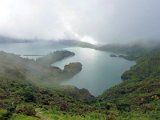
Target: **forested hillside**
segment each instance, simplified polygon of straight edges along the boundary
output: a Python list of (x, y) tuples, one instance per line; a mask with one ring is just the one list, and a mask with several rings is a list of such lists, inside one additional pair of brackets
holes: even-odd
[[(136, 60), (137, 64), (127, 71), (122, 75), (123, 82), (120, 84), (110, 89), (105, 91), (98, 99), (97, 103), (100, 108), (106, 110), (107, 113), (114, 119), (118, 119), (137, 120), (135, 119), (144, 120), (156, 120), (160, 119), (160, 47), (157, 46), (151, 49), (146, 48), (146, 50), (143, 49), (145, 48), (141, 48), (137, 51), (136, 47), (134, 51), (131, 51), (133, 48), (129, 48), (125, 51), (130, 51), (125, 53), (129, 56), (126, 58), (131, 58), (135, 60)], [(121, 51), (124, 51), (119, 48), (117, 48)], [(139, 50), (141, 49), (144, 51)]]

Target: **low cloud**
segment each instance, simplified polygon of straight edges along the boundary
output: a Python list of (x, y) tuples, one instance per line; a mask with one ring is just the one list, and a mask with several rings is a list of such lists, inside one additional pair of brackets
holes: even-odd
[(159, 12), (160, 10), (159, 6), (160, 2), (159, 0), (122, 0), (124, 1), (116, 0), (82, 0), (78, 1), (72, 0), (13, 0), (0, 0), (0, 34), (13, 37), (31, 39), (29, 38), (54, 39), (79, 39), (83, 41), (95, 43), (125, 42), (128, 42), (136, 40), (154, 39), (159, 40), (160, 36), (159, 31), (160, 33), (160, 16)]

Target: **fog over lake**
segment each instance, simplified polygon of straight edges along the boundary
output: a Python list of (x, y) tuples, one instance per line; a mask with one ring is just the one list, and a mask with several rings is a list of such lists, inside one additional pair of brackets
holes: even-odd
[[(69, 80), (67, 80), (62, 84), (73, 85), (79, 88), (84, 88), (88, 89), (91, 93), (92, 94), (96, 96), (101, 94), (107, 89), (121, 82), (121, 76), (124, 71), (128, 70), (131, 66), (135, 64), (135, 62), (133, 61), (129, 61), (122, 58), (116, 57), (110, 57), (110, 53), (111, 55), (112, 53), (86, 48), (74, 47), (68, 47), (60, 45), (57, 45), (53, 47), (45, 47), (45, 45), (42, 46), (41, 44), (34, 43), (18, 43), (16, 44), (6, 44), (0, 45), (0, 49), (2, 52), (2, 50), (7, 52), (14, 53), (20, 55), (24, 57), (23, 55), (45, 55), (51, 52), (58, 50), (67, 50), (71, 51), (75, 53), (75, 56), (73, 57), (68, 58), (58, 62), (53, 65), (54, 66), (61, 67), (59, 68), (63, 69), (64, 65), (68, 64), (71, 62), (81, 62), (83, 66), (82, 71)], [(24, 56), (34, 59), (36, 59), (36, 57), (41, 57), (39, 56)]]

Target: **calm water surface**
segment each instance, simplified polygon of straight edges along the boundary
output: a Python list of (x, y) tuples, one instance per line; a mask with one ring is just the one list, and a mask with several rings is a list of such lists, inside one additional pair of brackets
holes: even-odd
[(64, 84), (77, 86), (79, 88), (85, 88), (89, 90), (92, 94), (96, 96), (101, 94), (107, 89), (121, 82), (121, 77), (122, 73), (129, 69), (129, 68), (135, 64), (136, 63), (132, 61), (128, 61), (122, 58), (116, 57), (110, 57), (110, 54), (112, 53), (106, 52), (85, 48), (67, 48), (66, 50), (72, 51), (76, 54), (75, 56), (58, 62), (53, 65), (56, 66), (57, 66), (63, 69), (65, 64), (67, 64), (71, 62), (81, 62), (83, 66), (83, 70), (71, 79), (63, 83)]

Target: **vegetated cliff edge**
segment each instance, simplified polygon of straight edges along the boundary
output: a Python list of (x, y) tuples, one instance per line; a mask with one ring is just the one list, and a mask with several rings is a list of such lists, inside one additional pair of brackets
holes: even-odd
[(105, 91), (102, 95), (98, 97), (97, 102), (97, 107), (106, 111), (107, 115), (110, 119), (125, 119), (129, 120), (140, 119), (153, 120), (160, 119), (160, 44), (153, 47), (149, 47), (149, 48), (139, 45), (134, 45), (129, 47), (127, 46), (114, 46), (106, 48), (107, 51), (113, 51), (117, 53), (125, 54), (127, 55), (127, 59), (136, 61), (136, 65), (132, 66), (131, 69), (122, 74), (122, 78), (124, 81), (120, 84)]

